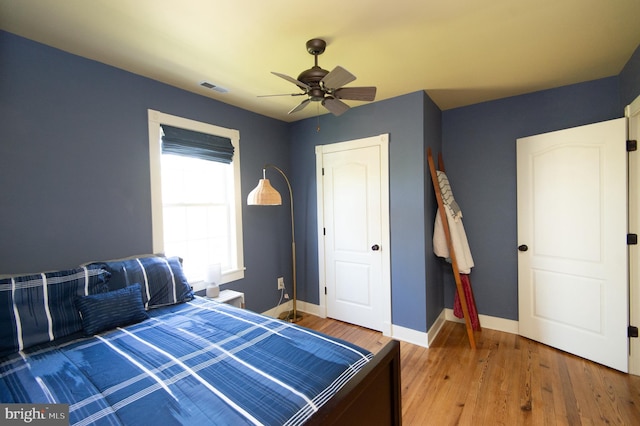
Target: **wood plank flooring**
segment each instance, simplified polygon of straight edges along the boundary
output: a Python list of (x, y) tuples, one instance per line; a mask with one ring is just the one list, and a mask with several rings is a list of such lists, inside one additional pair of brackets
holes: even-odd
[[(476, 334), (477, 350), (470, 349), (463, 324), (447, 322), (429, 349), (401, 342), (402, 413), (403, 425), (640, 425), (640, 377), (622, 373), (513, 334), (486, 329)], [(375, 353), (390, 339), (377, 332), (342, 322), (306, 315), (298, 324), (357, 344)]]

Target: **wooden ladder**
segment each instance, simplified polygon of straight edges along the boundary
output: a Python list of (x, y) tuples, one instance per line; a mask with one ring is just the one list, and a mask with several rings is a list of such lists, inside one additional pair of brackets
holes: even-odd
[(461, 303), (465, 321), (466, 329), (470, 345), (472, 349), (476, 349), (475, 337), (470, 315), (464, 290), (462, 284), (455, 254), (453, 247), (450, 230), (443, 201), (442, 195), (438, 181), (436, 170), (445, 172), (444, 164), (440, 153), (438, 156), (438, 169), (436, 169), (432, 155), (431, 148), (427, 148), (427, 157), (432, 181), (442, 223), (446, 239), (458, 296)]

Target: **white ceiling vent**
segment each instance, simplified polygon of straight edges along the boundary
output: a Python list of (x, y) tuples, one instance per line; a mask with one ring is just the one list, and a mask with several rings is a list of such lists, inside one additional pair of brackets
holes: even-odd
[(228, 89), (219, 86), (207, 81), (204, 81), (200, 82), (200, 85), (208, 89), (209, 89), (222, 93), (227, 93)]

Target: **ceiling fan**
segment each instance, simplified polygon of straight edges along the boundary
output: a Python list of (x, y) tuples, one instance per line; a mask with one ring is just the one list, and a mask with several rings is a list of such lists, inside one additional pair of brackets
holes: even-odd
[(273, 72), (271, 73), (297, 85), (303, 92), (299, 93), (280, 95), (266, 95), (270, 96), (308, 96), (301, 103), (291, 110), (289, 114), (297, 112), (303, 109), (311, 102), (319, 102), (335, 116), (339, 116), (351, 107), (340, 100), (374, 101), (376, 93), (376, 87), (342, 87), (357, 78), (344, 68), (337, 66), (330, 72), (318, 66), (318, 56), (324, 52), (326, 47), (326, 42), (321, 39), (312, 39), (306, 42), (307, 51), (314, 56), (315, 63), (313, 67), (302, 72), (297, 79), (281, 73)]

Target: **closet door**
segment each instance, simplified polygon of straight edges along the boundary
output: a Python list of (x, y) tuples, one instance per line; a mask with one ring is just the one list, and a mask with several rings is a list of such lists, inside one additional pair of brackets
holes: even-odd
[(625, 118), (519, 139), (517, 145), (518, 232), (519, 330), (521, 335), (625, 372), (628, 368), (627, 328), (628, 314), (628, 286), (626, 232), (627, 221), (626, 122)]
[(320, 269), (321, 299), (323, 294), (326, 308), (326, 316), (379, 331), (389, 336), (391, 323), (390, 255), (388, 183), (388, 134), (316, 147), (318, 180), (319, 265)]

